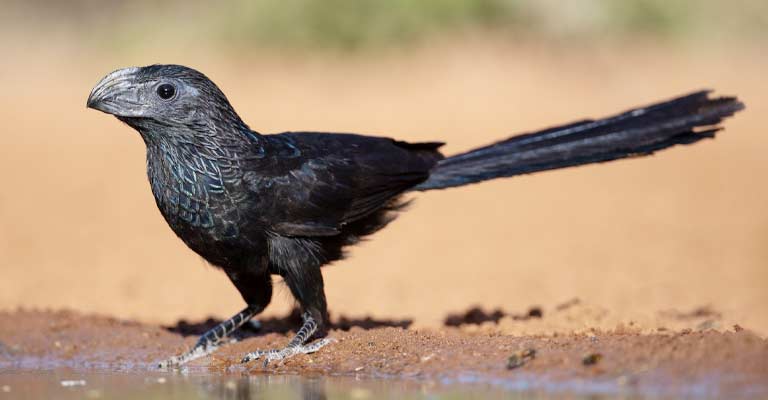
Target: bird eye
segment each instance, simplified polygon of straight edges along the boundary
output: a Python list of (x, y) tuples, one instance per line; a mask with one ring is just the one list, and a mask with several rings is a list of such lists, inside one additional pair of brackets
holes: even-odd
[(161, 84), (161, 85), (157, 87), (157, 93), (159, 97), (165, 100), (171, 99), (175, 94), (176, 90), (174, 86), (166, 83), (167, 84)]

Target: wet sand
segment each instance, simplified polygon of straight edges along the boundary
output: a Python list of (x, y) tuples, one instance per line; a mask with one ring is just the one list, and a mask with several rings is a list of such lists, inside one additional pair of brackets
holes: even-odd
[[(312, 355), (302, 355), (264, 367), (258, 361), (244, 366), (239, 361), (246, 352), (285, 345), (291, 332), (287, 328), (295, 324), (296, 315), (284, 318), (263, 320), (260, 332), (245, 332), (237, 342), (223, 346), (212, 355), (194, 361), (184, 368), (187, 373), (244, 374), (297, 374), (305, 376), (349, 376), (361, 378), (406, 378), (428, 383), (455, 383), (497, 386), (506, 390), (586, 394), (594, 393), (710, 397), (747, 397), (768, 394), (768, 341), (738, 326), (726, 331), (685, 329), (643, 333), (631, 328), (551, 335), (504, 335), (490, 323), (433, 329), (402, 328), (397, 321), (380, 321), (365, 319), (339, 321), (329, 335), (338, 341)], [(7, 372), (68, 368), (81, 371), (155, 372), (157, 362), (194, 344), (197, 334), (215, 322), (183, 323), (168, 327), (69, 312), (18, 311), (0, 313), (0, 368)], [(528, 324), (527, 320), (519, 319), (519, 325)], [(547, 320), (547, 315), (533, 319)]]

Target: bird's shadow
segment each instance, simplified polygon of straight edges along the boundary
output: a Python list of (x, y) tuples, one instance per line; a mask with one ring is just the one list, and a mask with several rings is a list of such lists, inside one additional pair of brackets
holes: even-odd
[[(302, 322), (300, 309), (294, 309), (287, 315), (283, 317), (257, 318), (258, 324), (246, 324), (238, 330), (235, 336), (242, 338), (258, 334), (279, 333), (284, 334), (298, 329)], [(413, 321), (409, 319), (375, 319), (369, 316), (362, 318), (350, 318), (342, 315), (338, 318), (332, 318), (330, 329), (348, 331), (353, 328), (361, 328), (366, 330), (385, 327), (393, 327), (405, 329), (409, 328)], [(199, 336), (221, 323), (221, 319), (209, 318), (199, 322), (191, 322), (181, 319), (175, 325), (163, 327), (169, 331), (184, 336)]]

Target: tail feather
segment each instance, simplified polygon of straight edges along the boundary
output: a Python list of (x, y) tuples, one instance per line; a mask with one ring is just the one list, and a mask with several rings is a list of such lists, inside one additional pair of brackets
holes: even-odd
[(634, 156), (649, 155), (656, 151), (679, 144), (690, 144), (705, 138), (711, 138), (721, 129), (718, 125), (725, 119), (745, 107), (734, 97), (709, 98), (709, 91), (701, 91), (681, 97), (642, 108), (633, 109), (615, 116), (597, 120), (585, 120), (532, 133), (523, 134), (441, 160), (432, 171), (429, 179), (413, 189), (422, 191), (460, 186), (492, 179), (553, 169), (607, 161)]

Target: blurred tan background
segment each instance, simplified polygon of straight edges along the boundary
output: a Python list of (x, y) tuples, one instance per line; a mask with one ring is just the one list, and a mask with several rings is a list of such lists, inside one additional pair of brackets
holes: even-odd
[[(101, 2), (82, 0), (71, 2), (6, 2), (0, 22), (0, 178), (0, 308), (68, 308), (168, 324), (180, 318), (226, 317), (242, 307), (242, 300), (223, 274), (203, 262), (174, 236), (156, 209), (145, 175), (144, 146), (138, 134), (112, 117), (84, 108), (90, 88), (105, 74), (121, 66), (179, 62), (201, 70), (221, 86), (245, 121), (256, 131), (311, 130), (379, 134), (407, 140), (444, 140), (447, 155), (514, 134), (586, 117), (598, 117), (702, 88), (716, 88), (719, 94), (737, 95), (748, 105), (714, 141), (668, 150), (651, 157), (525, 176), (457, 189), (416, 195), (417, 201), (399, 220), (351, 252), (351, 258), (324, 269), (332, 315), (413, 318), (418, 326), (438, 326), (446, 315), (477, 305), (521, 312), (534, 304), (549, 308), (575, 297), (620, 315), (640, 315), (708, 306), (747, 327), (768, 335), (768, 177), (766, 118), (768, 111), (768, 6), (762, 2), (670, 1), (569, 1), (454, 0), (414, 2), (335, 1), (237, 2), (213, 7), (204, 3)], [(288, 291), (279, 287), (267, 315), (283, 314), (292, 304)]]

